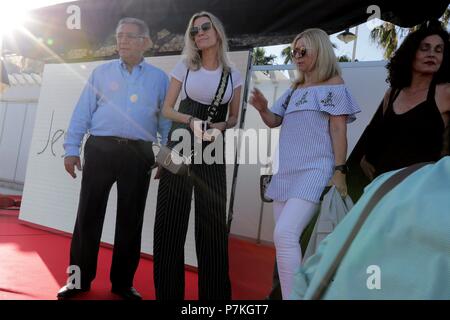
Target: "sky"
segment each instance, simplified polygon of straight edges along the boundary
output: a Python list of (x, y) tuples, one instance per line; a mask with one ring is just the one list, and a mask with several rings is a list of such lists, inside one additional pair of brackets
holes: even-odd
[(20, 26), (20, 24), (26, 20), (26, 12), (30, 10), (44, 6), (47, 6), (59, 3), (68, 2), (74, 0), (0, 0), (0, 36), (3, 34), (8, 32), (10, 28)]

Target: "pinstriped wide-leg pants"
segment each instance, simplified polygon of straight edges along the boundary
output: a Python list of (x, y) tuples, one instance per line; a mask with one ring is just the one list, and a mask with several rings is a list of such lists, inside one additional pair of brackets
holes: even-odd
[(160, 180), (157, 201), (157, 205), (154, 229), (154, 279), (156, 298), (160, 300), (184, 300), (185, 283), (184, 264), (184, 248), (191, 206), (192, 190), (194, 190), (195, 202), (195, 233), (196, 251), (198, 262), (198, 276), (199, 300), (231, 300), (231, 286), (229, 277), (228, 256), (228, 235), (226, 221), (226, 172), (224, 164), (197, 164), (191, 166), (191, 176), (177, 176), (164, 169)]

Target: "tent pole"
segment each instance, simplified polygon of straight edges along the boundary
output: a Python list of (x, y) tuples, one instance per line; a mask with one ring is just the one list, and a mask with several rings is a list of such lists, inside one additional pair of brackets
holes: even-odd
[(253, 56), (253, 48), (250, 48), (249, 50), (246, 75), (242, 99), (242, 106), (240, 119), (239, 124), (239, 131), (237, 147), (235, 155), (234, 168), (233, 176), (232, 181), (232, 185), (229, 204), (227, 225), (228, 233), (230, 233), (231, 227), (234, 211), (234, 203), (238, 171), (239, 167), (238, 158), (238, 152), (240, 151), (241, 141), (241, 132), (244, 127), (246, 111), (247, 107), (247, 97), (250, 83), (251, 79), (251, 75)]

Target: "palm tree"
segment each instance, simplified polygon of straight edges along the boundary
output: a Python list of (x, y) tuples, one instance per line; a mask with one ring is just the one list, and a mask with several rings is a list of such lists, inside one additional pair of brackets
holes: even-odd
[(267, 56), (264, 48), (259, 47), (253, 49), (253, 65), (271, 65), (273, 64), (276, 57), (275, 55), (271, 55)]
[(377, 42), (379, 47), (380, 45), (384, 50), (383, 56), (387, 61), (392, 55), (397, 48), (398, 40), (398, 33), (395, 25), (388, 22), (384, 22), (383, 24), (373, 29), (370, 34), (370, 38), (372, 42)]
[(448, 7), (445, 11), (442, 17), (441, 16), (441, 20), (444, 25), (444, 26), (448, 26), (450, 18), (450, 7)]
[[(372, 42), (375, 42), (384, 49), (384, 59), (389, 60), (397, 48), (399, 36), (402, 37), (406, 36), (409, 33), (414, 31), (418, 29), (420, 25), (415, 26), (411, 28), (404, 28), (396, 27), (393, 23), (386, 22), (379, 26), (375, 28), (371, 31), (370, 36)], [(447, 28), (450, 18), (450, 5), (444, 13), (440, 19), (444, 27)]]
[[(337, 58), (338, 62), (350, 62), (352, 61), (351, 58), (346, 55), (342, 55), (344, 56), (338, 56)], [(357, 61), (356, 59), (355, 61)]]
[(284, 64), (288, 64), (292, 62), (292, 53), (291, 48), (290, 46), (286, 46), (281, 52), (281, 57), (285, 58), (284, 59)]

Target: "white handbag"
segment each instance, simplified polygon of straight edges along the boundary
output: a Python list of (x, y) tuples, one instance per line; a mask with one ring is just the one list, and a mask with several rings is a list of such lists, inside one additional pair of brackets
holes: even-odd
[(177, 151), (165, 145), (160, 145), (159, 147), (160, 149), (156, 157), (155, 162), (172, 173), (178, 175), (189, 175), (189, 168), (191, 161), (192, 155), (188, 157), (181, 154)]
[(347, 195), (344, 199), (339, 193), (334, 185), (330, 189), (324, 196), (321, 205), (319, 214), (306, 249), (302, 259), (303, 263), (306, 259), (314, 254), (319, 246), (320, 242), (332, 232), (354, 205), (352, 199)]

